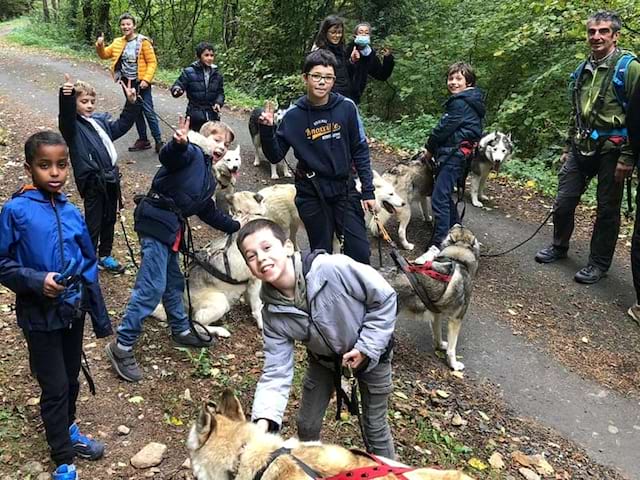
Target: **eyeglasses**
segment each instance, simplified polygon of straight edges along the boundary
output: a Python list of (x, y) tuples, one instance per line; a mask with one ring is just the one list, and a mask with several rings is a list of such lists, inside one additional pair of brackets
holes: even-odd
[(328, 83), (335, 81), (336, 77), (333, 75), (323, 75), (316, 73), (308, 73), (307, 76), (309, 79), (310, 77), (313, 82), (318, 83), (322, 80), (323, 80)]

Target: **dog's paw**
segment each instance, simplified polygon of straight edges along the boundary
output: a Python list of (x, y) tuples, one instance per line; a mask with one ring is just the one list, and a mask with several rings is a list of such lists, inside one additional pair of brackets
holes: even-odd
[(463, 363), (456, 360), (449, 360), (448, 363), (451, 369), (455, 371), (462, 371), (465, 367), (465, 365)]
[(278, 174), (272, 174), (270, 178), (273, 180), (278, 180), (280, 178)]
[(227, 329), (223, 327), (208, 326), (206, 327), (210, 334), (214, 335), (217, 337), (226, 338), (230, 338), (231, 334)]
[(407, 242), (403, 242), (402, 245), (403, 249), (409, 250), (413, 250), (415, 246), (413, 243)]
[(490, 197), (486, 195), (482, 194), (484, 195), (479, 195), (479, 199), (483, 201), (487, 201), (490, 200)]
[(478, 200), (472, 200), (472, 204), (474, 207), (481, 208), (483, 207), (483, 203)]
[(253, 166), (258, 166), (260, 165), (260, 161), (259, 159), (255, 159), (253, 163)]
[(288, 166), (284, 171), (284, 176), (292, 179), (293, 175), (289, 169)]
[(439, 345), (436, 348), (439, 350), (446, 351), (448, 347), (448, 342), (446, 341), (441, 341)]

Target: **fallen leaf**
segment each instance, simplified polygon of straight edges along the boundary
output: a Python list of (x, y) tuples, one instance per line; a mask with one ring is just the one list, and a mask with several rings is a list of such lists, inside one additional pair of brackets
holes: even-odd
[(40, 399), (36, 397), (32, 398), (29, 398), (26, 403), (27, 406), (35, 406), (39, 405), (40, 401)]
[(589, 338), (585, 336), (584, 335), (581, 339), (581, 340), (583, 343), (588, 344), (589, 342)]
[(450, 393), (443, 390), (438, 390), (440, 389), (436, 390), (436, 394), (440, 397), (445, 399), (450, 397)]
[(522, 467), (518, 470), (521, 475), (527, 480), (540, 480), (540, 476), (533, 471), (527, 468)]
[(464, 378), (464, 373), (461, 371), (451, 371), (451, 375), (457, 378), (462, 379)]
[(516, 310), (512, 309), (507, 309), (508, 313), (514, 316), (517, 316), (518, 314), (518, 312)]
[(521, 465), (525, 467), (527, 467), (531, 466), (531, 459), (527, 455), (520, 451), (517, 450), (511, 453), (511, 455), (512, 459)]
[(141, 396), (133, 396), (128, 399), (129, 402), (133, 404), (139, 404), (143, 402), (144, 400), (145, 399)]
[(394, 391), (394, 395), (404, 400), (409, 400), (408, 396), (402, 392), (398, 391)]
[(478, 411), (478, 413), (483, 420), (485, 421), (489, 421), (490, 419), (490, 418), (487, 414), (482, 411)]
[(180, 419), (174, 416), (170, 416), (166, 420), (168, 424), (176, 426), (181, 426), (183, 425), (183, 421)]
[(505, 466), (502, 455), (498, 452), (494, 452), (490, 457), (489, 459), (489, 463), (493, 469), (498, 470), (502, 470)]
[(544, 476), (548, 476), (553, 475), (554, 471), (553, 467), (552, 467), (544, 457), (542, 454), (537, 454), (530, 457), (532, 465), (539, 474)]
[(486, 470), (489, 466), (486, 464), (481, 460), (476, 457), (471, 457), (473, 458), (469, 459), (467, 463), (473, 468), (480, 471)]

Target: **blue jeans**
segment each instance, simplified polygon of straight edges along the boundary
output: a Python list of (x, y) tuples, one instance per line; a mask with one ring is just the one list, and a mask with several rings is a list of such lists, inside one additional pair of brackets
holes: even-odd
[(465, 159), (458, 154), (454, 153), (444, 160), (440, 164), (436, 178), (432, 198), (432, 206), (435, 223), (435, 230), (431, 244), (427, 246), (434, 245), (439, 247), (446, 236), (451, 227), (460, 221), (456, 205), (453, 199), (453, 190), (459, 180), (464, 173), (465, 165)]
[[(159, 125), (158, 119), (154, 111), (153, 101), (152, 97), (151, 84), (145, 89), (138, 88), (138, 92), (143, 103), (143, 108), (135, 123), (139, 138), (145, 140), (147, 139), (145, 118), (148, 123), (153, 137), (156, 142), (161, 141), (161, 131)], [(140, 82), (136, 82), (136, 86), (137, 88)]]
[(162, 300), (173, 335), (176, 335), (190, 328), (183, 304), (184, 278), (178, 263), (179, 253), (172, 252), (170, 247), (151, 237), (140, 237), (142, 256), (141, 264), (130, 299), (121, 322), (117, 329), (117, 341), (123, 346), (133, 346), (142, 332), (143, 322), (154, 310)]

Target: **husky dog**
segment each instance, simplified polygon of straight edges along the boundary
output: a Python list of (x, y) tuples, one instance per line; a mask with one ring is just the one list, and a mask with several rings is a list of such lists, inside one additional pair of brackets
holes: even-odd
[[(385, 224), (392, 215), (397, 217), (399, 223), (398, 232), (402, 247), (411, 251), (415, 246), (407, 240), (406, 231), (412, 215), (411, 208), (413, 204), (418, 204), (423, 221), (432, 221), (431, 204), (430, 200), (432, 195), (434, 182), (432, 164), (424, 164), (415, 157), (405, 163), (400, 163), (381, 174), (382, 179), (391, 185), (399, 197), (405, 200), (405, 204), (399, 207), (388, 204), (384, 205), (379, 215), (379, 219)], [(374, 223), (369, 225), (372, 233), (377, 236), (377, 228)]]
[[(470, 303), (474, 278), (477, 271), (480, 253), (480, 245), (474, 234), (467, 228), (456, 223), (451, 229), (441, 246), (442, 250), (429, 266), (431, 270), (448, 277), (449, 281), (432, 277), (426, 274), (416, 273), (412, 274), (437, 311), (428, 312), (428, 308), (411, 288), (408, 280), (402, 272), (397, 272), (390, 281), (400, 295), (399, 304), (419, 313), (427, 320), (429, 313), (433, 317), (431, 324), (434, 347), (439, 350), (445, 350), (447, 354), (447, 363), (454, 370), (464, 370), (464, 364), (456, 359), (456, 346), (463, 319)], [(448, 330), (447, 341), (442, 340), (442, 325), (443, 320), (448, 320)]]
[[(270, 163), (263, 154), (259, 131), (259, 124), (258, 120), (260, 116), (265, 110), (262, 108), (255, 108), (250, 115), (248, 127), (251, 136), (255, 151), (254, 166), (259, 166), (261, 162)], [(281, 165), (282, 172), (285, 177), (292, 177), (292, 173), (284, 161), (283, 161), (278, 164), (270, 164), (271, 168), (271, 179), (278, 179), (280, 178), (277, 171), (277, 166)], [(286, 110), (284, 109), (277, 109), (274, 115), (274, 125), (278, 126)]]
[(264, 188), (256, 193), (243, 191), (227, 197), (227, 201), (232, 215), (237, 218), (245, 217), (260, 212), (259, 215), (269, 219), (281, 226), (290, 236), (295, 248), (297, 248), (297, 243), (296, 239), (298, 230), (302, 225), (295, 203), (296, 190), (294, 185), (290, 184), (281, 184)]
[(470, 170), (471, 174), (471, 201), (473, 206), (478, 207), (484, 206), (481, 200), (485, 201), (489, 199), (484, 193), (485, 185), (487, 178), (491, 170), (499, 171), (500, 167), (510, 159), (513, 152), (513, 143), (511, 138), (511, 134), (505, 134), (501, 132), (493, 132), (484, 136), (480, 141), (478, 145), (478, 151), (472, 160)]
[[(230, 390), (225, 390), (217, 405), (212, 403), (204, 404), (189, 432), (186, 444), (190, 456), (193, 475), (198, 480), (251, 480), (258, 477), (264, 480), (306, 480), (310, 478), (303, 469), (302, 464), (325, 478), (365, 467), (375, 467), (385, 463), (394, 466), (407, 467), (382, 458), (380, 464), (368, 456), (351, 451), (339, 446), (317, 442), (303, 442), (293, 439), (285, 441), (280, 435), (264, 432), (255, 424), (247, 421), (240, 403)], [(418, 468), (406, 473), (407, 478), (418, 480), (474, 480), (460, 471)], [(389, 480), (399, 478), (391, 473), (382, 478)]]

